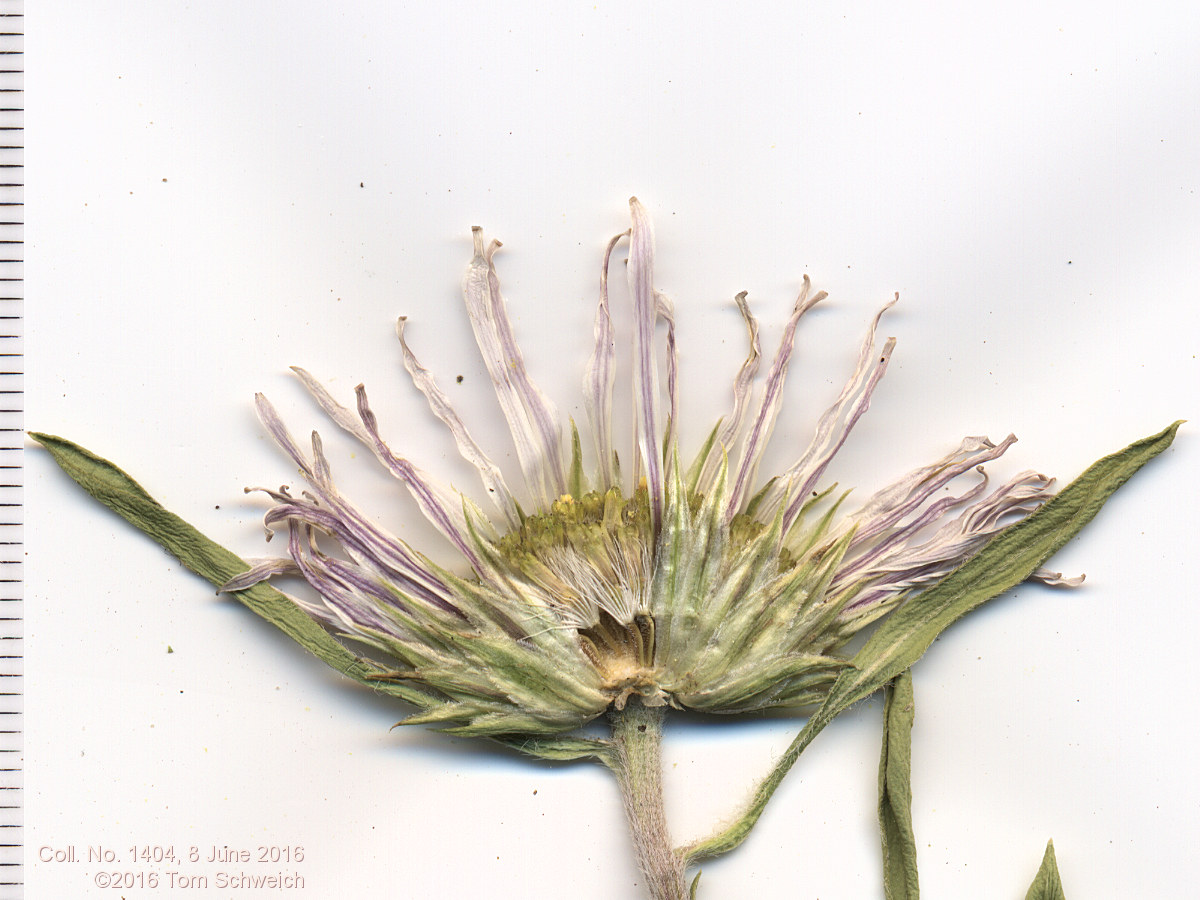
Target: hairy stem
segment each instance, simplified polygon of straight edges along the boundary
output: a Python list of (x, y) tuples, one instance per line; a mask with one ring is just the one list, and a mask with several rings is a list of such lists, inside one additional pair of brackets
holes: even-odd
[(612, 710), (609, 715), (612, 731), (612, 753), (607, 762), (618, 781), (639, 867), (645, 877), (649, 896), (653, 900), (687, 900), (688, 892), (685, 883), (683, 858), (673, 851), (665, 817), (661, 773), (661, 744), (664, 707), (645, 707), (635, 696), (622, 710)]

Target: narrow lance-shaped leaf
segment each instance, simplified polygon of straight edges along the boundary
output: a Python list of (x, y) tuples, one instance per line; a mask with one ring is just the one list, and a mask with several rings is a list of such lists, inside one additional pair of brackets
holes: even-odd
[[(251, 567), (244, 560), (210, 539), (179, 517), (165, 509), (125, 472), (110, 462), (63, 438), (41, 433), (30, 433), (32, 437), (46, 448), (62, 469), (89, 494), (160, 544), (187, 568), (219, 587)], [(233, 594), (238, 600), (336, 670), (379, 691), (397, 696), (424, 707), (438, 701), (406, 685), (381, 682), (376, 679), (384, 671), (370, 661), (352, 653), (279, 591), (261, 583)]]
[(735, 848), (747, 837), (773, 793), (805, 747), (836, 716), (875, 691), (916, 662), (944, 629), (975, 607), (1023, 582), (1089, 522), (1115, 490), (1171, 443), (1181, 422), (1175, 422), (1158, 434), (1133, 443), (1125, 449), (1097, 461), (1034, 514), (997, 535), (974, 556), (932, 588), (919, 593), (881, 624), (833, 685), (827, 697), (765, 779), (758, 785), (744, 813), (719, 834), (681, 850), (690, 861), (717, 856)]
[(911, 817), (911, 732), (914, 720), (915, 706), (911, 672), (906, 669), (887, 687), (884, 717), (884, 732), (879, 772), (879, 818), (881, 834), (885, 900), (918, 900), (919, 895), (916, 847)]
[(1040, 868), (1024, 900), (1065, 900), (1053, 846), (1053, 840), (1048, 842)]

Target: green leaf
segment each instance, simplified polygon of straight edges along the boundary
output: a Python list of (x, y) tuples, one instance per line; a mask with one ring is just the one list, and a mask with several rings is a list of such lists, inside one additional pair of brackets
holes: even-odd
[(751, 831), (773, 793), (805, 747), (836, 716), (875, 691), (916, 662), (943, 630), (964, 614), (1024, 581), (1094, 517), (1108, 498), (1138, 470), (1170, 445), (1181, 422), (1176, 422), (1162, 431), (1099, 460), (1034, 514), (998, 534), (974, 556), (934, 586), (917, 594), (883, 621), (837, 679), (821, 707), (812, 716), (766, 778), (758, 785), (745, 812), (719, 834), (681, 850), (692, 861), (722, 854), (739, 845)]
[[(244, 560), (210, 539), (179, 517), (165, 509), (126, 473), (108, 461), (65, 439), (51, 435), (31, 432), (30, 436), (44, 447), (64, 471), (89, 494), (160, 544), (187, 568), (219, 587), (250, 567)], [(352, 653), (280, 592), (265, 584), (259, 584), (233, 594), (241, 603), (272, 624), (337, 671), (378, 691), (400, 697), (424, 708), (439, 701), (409, 685), (378, 681), (386, 672), (369, 660)]]
[(1065, 900), (1053, 846), (1053, 840), (1048, 842), (1040, 868), (1024, 900)]
[(881, 834), (884, 878), (885, 900), (918, 900), (919, 894), (915, 838), (911, 818), (911, 734), (915, 713), (915, 702), (910, 671), (906, 670), (887, 686), (884, 716), (884, 732), (879, 771), (879, 818)]

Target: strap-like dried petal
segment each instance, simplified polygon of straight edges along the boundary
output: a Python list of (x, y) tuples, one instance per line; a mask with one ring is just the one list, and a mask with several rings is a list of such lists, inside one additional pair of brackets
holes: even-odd
[(795, 335), (800, 317), (828, 295), (823, 290), (810, 297), (811, 282), (806, 275), (794, 306), (762, 393), (754, 420), (746, 436), (740, 461), (730, 494), (726, 517), (730, 519), (740, 510), (747, 499), (763, 455), (774, 427), (783, 398), (783, 389), (790, 360), (794, 347)]
[(510, 528), (520, 524), (519, 510), (498, 466), (491, 460), (473, 438), (428, 369), (422, 366), (404, 339), (405, 317), (400, 317), (397, 322), (397, 336), (401, 345), (405, 367), (415, 385), (427, 399), (432, 411), (450, 430), (462, 457), (476, 468), (487, 493), (503, 514)]
[(567, 489), (566, 465), (563, 457), (561, 421), (549, 401), (528, 376), (523, 357), (513, 335), (492, 256), (501, 244), (495, 240), (485, 250), (481, 228), (473, 230), (474, 254), (463, 280), (464, 300), (480, 352), (493, 383), (500, 406), (508, 424), (530, 492), (544, 506)]
[(889, 338), (877, 356), (874, 351), (875, 333), (881, 316), (898, 300), (897, 296), (880, 310), (872, 321), (862, 345), (855, 370), (836, 401), (822, 416), (810, 445), (798, 461), (785, 471), (759, 506), (759, 517), (773, 515), (777, 503), (783, 499), (785, 490), (793, 488), (785, 517), (785, 531), (793, 522), (829, 463), (845, 441), (856, 422), (868, 409), (873, 391), (885, 372), (896, 342)]
[(612, 400), (615, 375), (615, 347), (608, 292), (608, 276), (611, 256), (616, 244), (630, 232), (626, 231), (610, 239), (604, 254), (601, 272), (599, 299), (594, 326), (594, 346), (584, 377), (584, 401), (595, 444), (600, 491), (606, 491), (617, 483), (620, 474), (616, 471), (612, 437)]
[(654, 239), (649, 217), (641, 203), (634, 197), (629, 200), (632, 220), (628, 275), (634, 308), (633, 359), (633, 392), (635, 432), (638, 452), (635, 457), (645, 468), (653, 530), (657, 533), (661, 525), (664, 501), (664, 488), (659, 403), (659, 389), (654, 337), (658, 309), (653, 284)]

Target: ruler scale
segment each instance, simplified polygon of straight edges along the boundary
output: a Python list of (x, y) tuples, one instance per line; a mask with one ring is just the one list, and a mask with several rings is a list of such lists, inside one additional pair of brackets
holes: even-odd
[(23, 0), (0, 0), (0, 900), (23, 897), (23, 568), (24, 550), (22, 524), (23, 500), (23, 326), (24, 129)]

